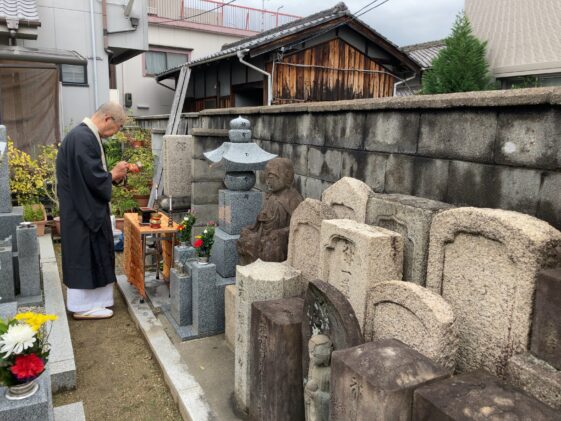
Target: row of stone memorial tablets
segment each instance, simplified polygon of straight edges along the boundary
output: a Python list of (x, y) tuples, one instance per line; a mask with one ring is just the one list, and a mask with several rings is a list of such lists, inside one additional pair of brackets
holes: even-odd
[[(508, 359), (514, 355), (528, 350), (536, 280), (540, 271), (558, 264), (555, 248), (561, 244), (561, 233), (545, 222), (525, 214), (497, 209), (458, 208), (439, 202), (409, 196), (375, 194), (360, 180), (343, 178), (325, 191), (321, 202), (307, 198), (294, 212), (291, 223), (287, 264), (301, 271), (306, 282), (319, 277), (342, 291), (353, 307), (366, 340), (384, 337), (395, 337), (450, 368), (457, 362), (457, 369), (462, 372), (482, 368), (503, 376)], [(374, 222), (392, 230), (375, 227)], [(387, 282), (401, 280), (403, 272), (406, 282)]]

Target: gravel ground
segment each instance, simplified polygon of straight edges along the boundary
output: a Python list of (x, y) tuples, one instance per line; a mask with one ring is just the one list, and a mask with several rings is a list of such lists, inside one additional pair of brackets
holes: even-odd
[[(141, 334), (130, 317), (124, 301), (116, 288), (115, 297), (114, 315), (111, 319), (103, 320), (75, 321), (69, 314), (69, 324), (77, 369), (77, 390), (58, 393), (53, 396), (54, 405), (58, 406), (83, 400), (87, 421), (123, 420), (154, 421), (182, 420), (181, 416), (165, 382), (159, 367)], [(60, 245), (55, 243), (55, 249), (60, 270)], [(120, 272), (120, 261), (117, 265)]]

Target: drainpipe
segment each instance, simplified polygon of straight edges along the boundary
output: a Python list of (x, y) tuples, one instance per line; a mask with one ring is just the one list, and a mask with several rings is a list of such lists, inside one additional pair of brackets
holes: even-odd
[(97, 64), (97, 60), (96, 37), (95, 28), (94, 5), (93, 0), (90, 0), (90, 19), (91, 31), (92, 53), (92, 58), (93, 80), (94, 97), (95, 109), (97, 110), (99, 106), (98, 99), (98, 93)]
[(395, 83), (394, 85), (393, 96), (395, 97), (397, 92), (397, 88), (398, 86), (407, 82), (414, 79), (417, 75), (415, 73), (414, 75), (406, 79), (400, 80), (400, 81)]
[(240, 63), (241, 63), (253, 69), (258, 72), (267, 76), (268, 92), (268, 101), (267, 105), (270, 106), (272, 103), (272, 79), (271, 74), (270, 74), (256, 66), (243, 60), (244, 55), (248, 52), (249, 52), (249, 49), (248, 49), (237, 51), (237, 55), (239, 59)]
[(101, 2), (102, 6), (102, 13), (103, 35), (103, 41), (104, 51), (109, 55), (108, 60), (113, 55), (113, 51), (108, 48), (108, 33), (107, 12), (107, 4), (106, 0), (102, 0)]

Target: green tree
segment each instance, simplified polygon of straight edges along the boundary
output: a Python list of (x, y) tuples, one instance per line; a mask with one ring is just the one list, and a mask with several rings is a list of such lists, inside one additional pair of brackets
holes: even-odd
[(485, 57), (486, 53), (486, 42), (482, 42), (473, 35), (470, 23), (464, 13), (460, 13), (457, 17), (452, 29), (452, 33), (445, 41), (445, 46), (439, 53), (432, 63), (432, 68), (423, 75), (422, 86), (422, 94), (430, 94), (487, 90), (493, 88), (489, 71), (489, 67)]

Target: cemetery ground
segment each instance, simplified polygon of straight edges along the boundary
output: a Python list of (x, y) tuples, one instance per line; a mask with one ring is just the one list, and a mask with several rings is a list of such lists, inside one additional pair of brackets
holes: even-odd
[[(75, 390), (58, 393), (53, 396), (55, 407), (83, 400), (86, 418), (91, 421), (100, 420), (182, 420), (177, 407), (164, 380), (160, 369), (145, 341), (129, 314), (126, 304), (116, 288), (114, 294), (115, 300), (114, 315), (111, 319), (91, 321), (78, 321), (68, 317), (77, 370), (77, 386)], [(60, 273), (60, 244), (54, 244)], [(117, 264), (117, 273), (121, 265)]]

